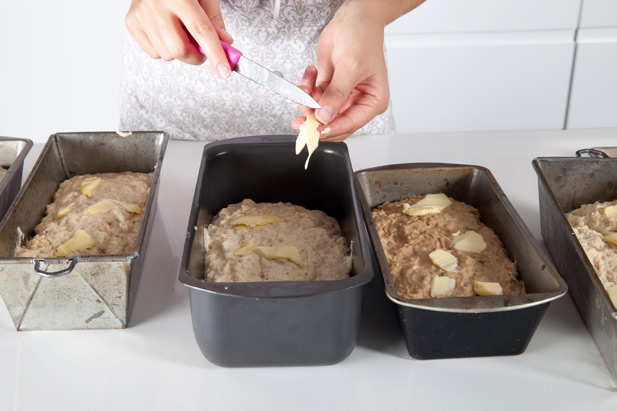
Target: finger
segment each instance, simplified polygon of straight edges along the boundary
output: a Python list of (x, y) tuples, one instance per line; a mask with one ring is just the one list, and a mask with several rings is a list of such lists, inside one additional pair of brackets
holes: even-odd
[(141, 31), (136, 32), (129, 28), (129, 32), (134, 39), (137, 43), (151, 58), (159, 60), (160, 56), (157, 52), (152, 45), (145, 32)]
[(329, 141), (341, 141), (369, 122), (373, 118), (382, 111), (374, 106), (365, 103), (352, 106), (326, 126), (323, 127), (331, 129), (326, 133), (322, 133), (322, 140)]
[(355, 72), (355, 68), (347, 64), (341, 64), (336, 69), (331, 81), (327, 86), (318, 102), (322, 108), (316, 111), (316, 116), (319, 121), (325, 124), (328, 124), (339, 115), (341, 109), (349, 98), (352, 91), (358, 82), (356, 75), (350, 75)]
[(152, 11), (140, 2), (133, 2), (125, 17), (125, 24), (129, 32), (143, 50), (153, 58), (158, 59), (166, 52), (164, 46), (160, 44), (158, 33)]
[(219, 1), (203, 0), (199, 0), (199, 3), (206, 13), (211, 22), (218, 34), (220, 39), (221, 39), (229, 44), (232, 44), (234, 40), (230, 34), (226, 30), (224, 21), (220, 7)]
[(160, 32), (157, 26), (156, 26), (150, 30), (148, 39), (151, 43), (153, 47), (163, 60), (168, 61), (174, 60), (171, 54), (167, 49), (167, 47), (160, 34)]
[(189, 35), (180, 21), (174, 17), (168, 24), (164, 25), (161, 29), (160, 35), (171, 58), (181, 61), (188, 64), (198, 65), (203, 63), (207, 58), (201, 53), (200, 53), (196, 45), (192, 43)]
[(315, 87), (316, 80), (317, 76), (317, 68), (312, 65), (308, 65), (302, 77), (300, 85), (305, 86), (308, 90), (308, 92), (312, 94)]
[(158, 55), (165, 61), (170, 61), (174, 59), (173, 54), (167, 47), (168, 42), (164, 38), (171, 35), (166, 34), (173, 30), (173, 16), (163, 10), (155, 9), (154, 8), (146, 12), (137, 13), (140, 25), (147, 34), (148, 40)]
[[(298, 107), (301, 112), (304, 116), (308, 116), (314, 113), (315, 109), (310, 108), (300, 104), (298, 104)], [(307, 93), (307, 94), (312, 95), (309, 88), (306, 86), (302, 85), (298, 87)]]
[[(315, 84), (317, 76), (317, 68), (311, 65), (306, 68), (301, 80), (300, 88), (315, 99), (318, 98), (315, 94)], [(308, 107), (302, 105), (298, 105), (299, 108), (303, 115), (307, 116), (313, 114), (315, 110)]]
[(178, 16), (185, 26), (187, 30), (193, 37), (201, 47), (204, 53), (220, 79), (229, 77), (231, 70), (230, 65), (219, 41), (219, 36), (217, 31), (210, 20), (208, 15), (205, 10), (199, 3), (187, 3), (186, 6), (178, 10)]
[(316, 82), (317, 87), (321, 87), (323, 90), (330, 83), (334, 74), (334, 66), (332, 60), (332, 48), (318, 44), (316, 52), (317, 58), (317, 66), (318, 72)]
[(300, 126), (306, 121), (306, 117), (305, 116), (301, 116), (296, 118), (292, 121), (292, 128), (296, 130), (299, 130)]

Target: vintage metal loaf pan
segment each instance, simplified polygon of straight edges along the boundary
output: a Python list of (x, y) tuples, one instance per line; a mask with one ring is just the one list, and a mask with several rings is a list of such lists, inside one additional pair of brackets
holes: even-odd
[(617, 199), (617, 158), (591, 158), (545, 157), (533, 159), (533, 165), (538, 177), (539, 199), (541, 230), (546, 246), (553, 258), (555, 264), (569, 286), (570, 295), (594, 340), (614, 380), (617, 381), (617, 309), (609, 297), (566, 218), (565, 213), (596, 201), (611, 201)]
[(4, 137), (0, 137), (0, 166), (7, 170), (6, 174), (0, 181), (0, 219), (5, 215), (9, 207), (15, 198), (21, 187), (24, 161), (33, 144), (31, 140), (18, 138)]
[[(353, 184), (353, 175), (346, 145), (342, 143), (322, 143), (313, 155), (308, 170), (304, 170), (305, 154), (295, 156), (295, 136), (263, 136), (233, 139), (209, 144), (205, 147), (190, 216), (179, 278), (189, 289), (193, 329), (198, 344), (205, 357), (214, 364), (231, 367), (250, 366), (326, 365), (339, 362), (346, 358), (354, 348), (359, 327), (363, 286), (373, 277), (368, 239)], [(349, 279), (330, 281), (292, 281), (233, 283), (203, 281), (205, 252), (203, 235), (204, 229), (221, 209), (246, 198), (259, 202), (289, 202), (311, 209), (320, 209), (340, 223), (343, 234), (352, 245), (353, 261), (352, 275)]]
[[(417, 164), (393, 165), (363, 170), (355, 173), (359, 197), (385, 284), (387, 297), (397, 305), (400, 320), (409, 353), (414, 358), (427, 359), (521, 354), (526, 348), (550, 302), (566, 293), (567, 288), (550, 261), (543, 253), (488, 169), (479, 166), (448, 164)], [(520, 274), (526, 285), (527, 294), (483, 297), (462, 297), (427, 299), (405, 299), (397, 294), (371, 212), (373, 208), (384, 202), (398, 201), (408, 196), (440, 192), (477, 208), (484, 223), (495, 231), (502, 241), (509, 257), (516, 262)]]
[[(159, 176), (168, 137), (163, 132), (135, 132), (124, 139), (114, 132), (55, 133), (48, 140), (30, 175), (0, 225), (0, 292), (17, 330), (120, 328), (126, 328), (132, 302), (137, 287), (156, 204)], [(126, 255), (110, 255), (80, 256), (72, 258), (36, 258), (14, 257), (17, 245), (25, 238), (31, 237), (60, 183), (66, 179), (81, 174), (124, 171), (154, 172), (153, 178), (134, 252)]]

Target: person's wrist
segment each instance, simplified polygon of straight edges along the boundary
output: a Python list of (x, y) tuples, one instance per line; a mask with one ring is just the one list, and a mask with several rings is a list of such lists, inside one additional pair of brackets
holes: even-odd
[(345, 6), (359, 7), (365, 10), (379, 22), (384, 27), (404, 14), (412, 10), (424, 2), (426, 0), (346, 0), (342, 7)]
[(377, 25), (382, 29), (391, 21), (390, 16), (392, 15), (391, 4), (388, 2), (381, 0), (346, 0), (337, 12), (337, 14), (341, 13), (354, 12), (359, 13), (363, 16), (370, 18), (371, 22)]

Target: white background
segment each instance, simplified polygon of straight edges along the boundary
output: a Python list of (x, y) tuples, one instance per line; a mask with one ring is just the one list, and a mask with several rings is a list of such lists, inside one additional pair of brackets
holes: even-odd
[[(455, 360), (417, 361), (408, 357), (394, 317), (365, 316), (357, 347), (347, 360), (334, 366), (254, 369), (226, 369), (213, 366), (201, 355), (192, 335), (187, 291), (176, 279), (201, 148), (199, 143), (172, 142), (163, 169), (159, 206), (150, 242), (155, 251), (148, 254), (129, 329), (91, 332), (16, 332), (4, 307), (0, 307), (0, 410), (167, 409), (519, 409), (616, 410), (615, 385), (569, 296), (552, 303), (527, 351), (522, 356)], [(617, 130), (600, 131), (475, 133), (484, 130), (523, 130), (602, 127), (616, 127), (617, 89), (615, 62), (615, 0), (518, 0), (429, 0), (420, 8), (389, 27), (387, 36), (393, 100), (400, 131), (418, 133), (379, 138), (363, 136), (348, 140), (355, 169), (396, 162), (428, 161), (459, 162), (484, 165), (492, 171), (535, 236), (539, 238), (536, 180), (529, 162), (538, 155), (571, 155), (576, 149), (596, 145), (615, 145)], [(118, 92), (128, 1), (42, 0), (18, 1), (0, 0), (0, 135), (29, 138), (40, 144), (57, 131), (116, 130), (118, 123)], [(38, 143), (29, 158), (24, 173), (30, 169), (41, 147)], [(462, 134), (438, 134), (450, 131), (475, 131)], [(384, 334), (368, 332), (380, 328)]]

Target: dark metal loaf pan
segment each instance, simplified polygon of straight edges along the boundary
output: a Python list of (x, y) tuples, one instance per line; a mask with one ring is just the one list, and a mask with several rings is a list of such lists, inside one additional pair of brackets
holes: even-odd
[[(135, 132), (124, 139), (114, 132), (80, 133), (61, 133), (50, 136), (32, 171), (0, 225), (0, 292), (17, 330), (125, 328), (137, 287), (156, 204), (159, 176), (168, 138), (163, 132)], [(126, 255), (79, 256), (71, 258), (38, 258), (14, 257), (17, 245), (25, 238), (33, 237), (35, 226), (40, 222), (60, 183), (70, 177), (83, 174), (121, 171), (154, 172), (153, 178), (134, 252)]]
[[(214, 364), (231, 367), (248, 366), (326, 365), (341, 362), (354, 349), (360, 321), (362, 288), (373, 276), (368, 239), (353, 183), (353, 175), (346, 145), (342, 143), (322, 143), (313, 155), (308, 170), (304, 169), (306, 154), (295, 155), (295, 136), (263, 136), (239, 138), (208, 144), (204, 151), (188, 226), (179, 278), (182, 283), (189, 287), (191, 312), (195, 337), (204, 356)], [(207, 282), (203, 280), (205, 252), (203, 240), (204, 229), (221, 209), (246, 198), (259, 202), (288, 202), (311, 209), (320, 209), (338, 221), (347, 240), (352, 243), (353, 261), (352, 275), (349, 279), (330, 281), (296, 281), (233, 283)]]
[(546, 245), (556, 265), (569, 287), (571, 297), (594, 340), (614, 380), (617, 381), (617, 309), (609, 297), (566, 218), (565, 213), (596, 201), (611, 201), (617, 199), (617, 158), (591, 158), (545, 157), (534, 159), (533, 164), (538, 180), (541, 232)]
[(0, 181), (0, 220), (5, 215), (8, 209), (15, 198), (21, 187), (24, 161), (33, 144), (31, 140), (18, 138), (4, 137), (0, 137), (0, 166), (6, 169), (7, 173)]
[[(470, 165), (416, 163), (393, 165), (363, 170), (355, 173), (359, 197), (372, 241), (383, 277), (388, 298), (396, 304), (408, 351), (412, 357), (419, 359), (453, 358), (520, 354), (525, 350), (550, 302), (566, 293), (567, 288), (550, 261), (541, 251), (536, 241), (522, 221), (488, 169)], [(502, 241), (509, 257), (516, 262), (520, 274), (526, 285), (527, 294), (483, 297), (461, 297), (426, 299), (405, 299), (397, 294), (371, 212), (373, 208), (384, 202), (398, 201), (410, 196), (440, 192), (477, 208), (484, 223), (495, 231)]]

